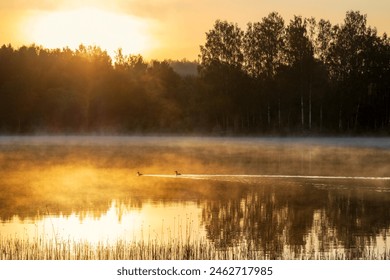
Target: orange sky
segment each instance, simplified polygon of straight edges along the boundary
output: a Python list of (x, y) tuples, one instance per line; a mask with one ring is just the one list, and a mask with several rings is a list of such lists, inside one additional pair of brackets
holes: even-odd
[(199, 53), (199, 46), (205, 42), (205, 32), (211, 29), (216, 19), (220, 19), (238, 23), (244, 30), (248, 22), (259, 21), (273, 11), (279, 12), (285, 19), (287, 23), (294, 15), (328, 19), (334, 24), (342, 22), (347, 10), (358, 10), (368, 15), (368, 24), (377, 28), (379, 33), (390, 32), (390, 0), (369, 1), (365, 0), (271, 0), (137, 0), (60, 0), (56, 1), (46, 0), (0, 0), (0, 44), (6, 44), (10, 43), (16, 47), (25, 44), (35, 43), (51, 48), (68, 46), (75, 49), (80, 43), (100, 45), (112, 55), (117, 48), (122, 47), (125, 53), (140, 53), (150, 59), (163, 59), (167, 58), (176, 59), (186, 58), (190, 60), (196, 59)]

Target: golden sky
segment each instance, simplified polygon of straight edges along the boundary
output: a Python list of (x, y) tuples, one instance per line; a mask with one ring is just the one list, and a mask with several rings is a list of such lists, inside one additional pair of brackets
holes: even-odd
[(68, 46), (75, 49), (81, 43), (98, 45), (112, 54), (120, 47), (128, 54), (141, 54), (149, 59), (179, 59), (186, 58), (190, 60), (196, 59), (199, 53), (199, 46), (205, 42), (205, 33), (211, 29), (216, 19), (226, 20), (237, 23), (245, 30), (247, 23), (259, 21), (273, 11), (280, 13), (285, 18), (286, 24), (295, 15), (328, 19), (334, 24), (343, 22), (347, 10), (358, 10), (368, 15), (368, 24), (377, 28), (379, 34), (390, 31), (390, 0), (384, 0), (277, 0), (84, 0), (0, 0), (0, 45), (10, 43), (16, 47), (26, 44), (34, 43), (50, 48), (54, 48)]

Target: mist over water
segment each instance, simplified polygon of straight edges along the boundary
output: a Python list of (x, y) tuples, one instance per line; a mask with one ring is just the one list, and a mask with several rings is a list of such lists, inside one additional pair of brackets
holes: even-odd
[[(114, 242), (118, 239), (165, 243), (173, 239), (207, 240), (221, 250), (249, 243), (268, 258), (291, 259), (334, 252), (348, 252), (352, 258), (360, 258), (363, 251), (370, 250), (381, 256), (389, 249), (390, 209), (390, 138), (212, 138), (170, 137), (54, 137), (0, 137), (0, 238), (9, 237), (32, 238), (43, 235), (46, 240), (63, 239)], [(175, 169), (182, 174), (175, 176)], [(144, 175), (137, 177), (137, 170)]]
[(166, 178), (173, 178), (173, 177), (185, 179), (211, 179), (231, 181), (241, 181), (242, 179), (269, 178), (280, 178), (313, 179), (344, 179), (349, 180), (347, 179), (354, 180), (390, 180), (390, 177), (370, 177), (348, 176), (316, 176), (294, 175), (251, 175), (233, 174), (235, 175), (229, 174), (214, 174), (210, 175), (210, 174), (206, 175), (200, 174), (184, 174), (176, 175), (154, 174), (142, 174), (141, 176), (146, 176)]

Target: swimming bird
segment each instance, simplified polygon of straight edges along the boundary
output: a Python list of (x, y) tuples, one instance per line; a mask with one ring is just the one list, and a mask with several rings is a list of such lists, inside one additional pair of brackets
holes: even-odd
[(137, 175), (140, 176), (144, 175), (138, 171), (137, 170)]
[(175, 171), (175, 175), (178, 176), (182, 174), (177, 171)]

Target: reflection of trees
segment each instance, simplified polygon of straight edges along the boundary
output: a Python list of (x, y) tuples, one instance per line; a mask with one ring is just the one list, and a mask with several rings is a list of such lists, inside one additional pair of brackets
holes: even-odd
[[(296, 183), (285, 183), (280, 182), (264, 182), (253, 187), (247, 187), (246, 192), (236, 197), (231, 197), (227, 195), (219, 200), (208, 201), (204, 206), (203, 218), (209, 239), (221, 249), (231, 246), (236, 246), (243, 242), (252, 250), (263, 252), (263, 255), (269, 258), (281, 258), (286, 257), (286, 247), (288, 252), (287, 258), (294, 256), (305, 256), (316, 253), (326, 252), (330, 248), (339, 249), (344, 248), (348, 258), (358, 258), (364, 249), (371, 245), (375, 245), (375, 239), (378, 234), (384, 234), (383, 230), (389, 227), (390, 221), (390, 210), (386, 206), (389, 198), (378, 195), (373, 195), (369, 192), (359, 192), (353, 189), (339, 191), (335, 190), (318, 189), (311, 185), (303, 186)], [(226, 183), (225, 188), (243, 188), (243, 186)]]
[(223, 248), (235, 245), (240, 242), (241, 234), (240, 230), (241, 226), (241, 222), (244, 216), (243, 210), (240, 205), (239, 201), (228, 201), (220, 202), (221, 201), (211, 202), (206, 204), (203, 213), (203, 219), (205, 220), (207, 233), (207, 237), (216, 243), (217, 246)]
[[(303, 188), (292, 184), (283, 185), (283, 183), (275, 185), (265, 181), (264, 185), (256, 185), (255, 188), (248, 188), (246, 193), (239, 197), (229, 198), (225, 200), (213, 201), (207, 203), (203, 213), (203, 217), (208, 233), (208, 237), (218, 246), (222, 248), (236, 245), (243, 240), (254, 250), (261, 251), (272, 258), (276, 258), (283, 250), (285, 244), (290, 244), (296, 246), (303, 246), (304, 242), (304, 237), (311, 225), (313, 213), (314, 209), (319, 206), (308, 200), (304, 200), (301, 196), (304, 192)], [(226, 188), (232, 188), (231, 184), (227, 184)], [(234, 186), (241, 189), (244, 186)]]
[(349, 190), (343, 191), (338, 191), (329, 193), (328, 203), (332, 203), (331, 207), (326, 207), (326, 214), (329, 219), (329, 226), (337, 232), (337, 238), (346, 248), (350, 249), (350, 254), (354, 257), (358, 257), (357, 255), (361, 249), (376, 245), (376, 237), (381, 236), (386, 240), (386, 231), (389, 227), (390, 221), (390, 208), (388, 207), (390, 200), (390, 196), (386, 193), (363, 190), (356, 186), (357, 183), (352, 183)]

